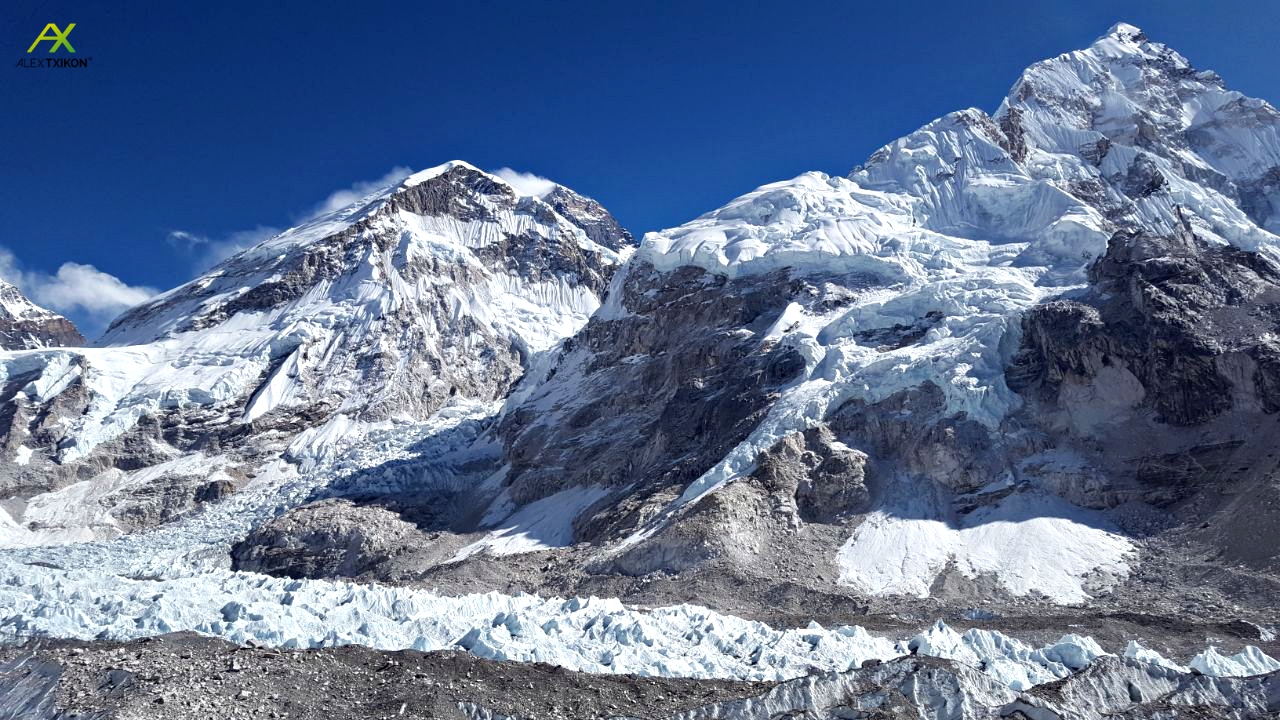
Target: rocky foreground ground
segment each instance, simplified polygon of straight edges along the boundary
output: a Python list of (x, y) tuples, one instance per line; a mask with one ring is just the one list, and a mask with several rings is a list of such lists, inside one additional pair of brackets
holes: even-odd
[(1180, 672), (1110, 656), (1065, 679), (1018, 694), (972, 667), (935, 658), (911, 656), (883, 663), (872, 661), (849, 673), (816, 674), (779, 684), (654, 678), (577, 673), (542, 664), (493, 662), (454, 652), (378, 651), (355, 646), (299, 651), (240, 646), (191, 634), (177, 634), (127, 643), (47, 641), (0, 650), (0, 720), (35, 720), (321, 718), (326, 720), (412, 718), (508, 720), (612, 719), (735, 720), (890, 718), (1008, 718), (1058, 720), (1082, 718), (1271, 718), (1280, 716), (1280, 672), (1249, 678), (1214, 678)]
[[(5, 648), (0, 655), (7, 664), (0, 674), (0, 718), (154, 718), (159, 719), (314, 718), (371, 720), (381, 718), (455, 719), (476, 717), (462, 708), (471, 705), (526, 718), (666, 717), (702, 705), (767, 691), (768, 684), (598, 675), (571, 672), (548, 665), (484, 661), (463, 653), (384, 652), (356, 646), (307, 651), (244, 647), (191, 634), (177, 634), (129, 643), (44, 642), (27, 648)], [(23, 709), (16, 704), (23, 689), (29, 692), (33, 702)]]

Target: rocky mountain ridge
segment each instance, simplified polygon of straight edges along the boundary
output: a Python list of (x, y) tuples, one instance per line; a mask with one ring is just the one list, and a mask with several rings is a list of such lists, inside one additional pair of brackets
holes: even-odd
[[(611, 275), (629, 250), (630, 237), (595, 202), (559, 187), (550, 196), (562, 211), (464, 163), (456, 162), (416, 174), (349, 207), (316, 218), (231, 258), (206, 274), (126, 313), (110, 326), (98, 347), (17, 356), (3, 363), (4, 447), (23, 462), (4, 463), (0, 480), (16, 543), (105, 537), (166, 522), (240, 488), (294, 474), (313, 448), (324, 456), (326, 443), (371, 424), (425, 420), (448, 405), (490, 403), (504, 398), (535, 357), (578, 328), (598, 305)], [(320, 433), (320, 446), (294, 443), (306, 432)], [(617, 249), (595, 243), (587, 232)]]
[(85, 344), (85, 339), (69, 320), (53, 312), (32, 303), (18, 288), (0, 279), (0, 350), (26, 350), (50, 347), (77, 346)]

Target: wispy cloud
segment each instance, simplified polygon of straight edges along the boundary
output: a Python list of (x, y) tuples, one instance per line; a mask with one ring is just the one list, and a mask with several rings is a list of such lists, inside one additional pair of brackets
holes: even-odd
[(555, 189), (556, 183), (546, 178), (530, 173), (520, 172), (508, 167), (497, 169), (493, 174), (510, 184), (517, 192), (523, 195), (543, 196)]
[(372, 193), (384, 187), (399, 183), (413, 173), (412, 169), (397, 165), (381, 177), (374, 180), (357, 182), (349, 187), (338, 190), (332, 193), (324, 200), (302, 216), (300, 220), (308, 220), (341, 209), (358, 201)]
[(182, 230), (173, 230), (168, 233), (167, 238), (170, 243), (194, 256), (194, 271), (201, 273), (237, 253), (247, 249), (279, 233), (280, 229), (264, 226), (259, 226), (251, 229), (232, 232), (224, 237), (215, 238)]
[(54, 274), (25, 269), (9, 248), (0, 247), (0, 277), (15, 285), (35, 303), (71, 318), (87, 337), (96, 335), (107, 322), (126, 310), (145, 301), (156, 294), (156, 289), (143, 286), (131, 286), (118, 278), (91, 265), (72, 262), (63, 263)]
[[(167, 239), (171, 244), (183, 250), (193, 257), (193, 272), (200, 274), (237, 253), (250, 248), (281, 232), (279, 228), (260, 225), (254, 228), (231, 232), (222, 237), (179, 229), (168, 231)], [(373, 180), (357, 182), (348, 187), (334, 191), (323, 200), (304, 212), (293, 217), (294, 222), (301, 223), (340, 209), (357, 202), (381, 188), (398, 183), (414, 172), (406, 167), (396, 166), (381, 177)]]

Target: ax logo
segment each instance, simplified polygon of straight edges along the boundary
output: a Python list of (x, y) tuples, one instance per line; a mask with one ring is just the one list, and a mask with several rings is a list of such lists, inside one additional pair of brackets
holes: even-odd
[(61, 31), (56, 24), (48, 23), (27, 51), (28, 54), (32, 53), (39, 44), (43, 41), (52, 41), (53, 45), (49, 50), (50, 55), (55, 53), (59, 47), (65, 47), (68, 52), (75, 53), (74, 48), (66, 38), (75, 27), (75, 23), (68, 24), (65, 31)]
[[(76, 51), (67, 38), (72, 30), (76, 27), (76, 23), (69, 23), (63, 31), (55, 23), (48, 23), (28, 49), (27, 54), (35, 52), (42, 42), (49, 42), (48, 55), (54, 55), (60, 48), (64, 48), (69, 53), (75, 55)], [(93, 57), (43, 57), (29, 58), (23, 56), (16, 62), (16, 67), (25, 68), (87, 68)]]

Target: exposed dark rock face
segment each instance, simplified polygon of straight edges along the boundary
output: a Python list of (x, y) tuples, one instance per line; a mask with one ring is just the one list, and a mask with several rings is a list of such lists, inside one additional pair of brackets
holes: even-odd
[(1204, 423), (1234, 408), (1276, 411), (1280, 347), (1275, 338), (1280, 326), (1280, 268), (1261, 255), (1227, 247), (1211, 247), (1193, 237), (1188, 230), (1176, 238), (1155, 237), (1130, 230), (1115, 234), (1105, 255), (1089, 270), (1090, 290), (1082, 297), (1045, 303), (1033, 309), (1023, 322), (1023, 348), (1008, 375), (1010, 387), (1050, 402), (1057, 401), (1064, 383), (1093, 379), (1105, 374), (1132, 376), (1140, 386), (1141, 404), (1153, 408), (1161, 421), (1178, 427)]
[[(63, 418), (81, 416), (86, 410), (90, 399), (81, 379), (75, 379), (63, 391), (46, 403), (33, 403), (20, 394), (27, 385), (38, 377), (38, 371), (13, 376), (0, 390), (0, 433), (4, 450), (14, 456), (20, 447), (35, 448), (27, 464), (7, 463), (0, 465), (0, 494), (25, 497), (74, 479), (85, 479), (77, 472), (57, 467), (53, 460), (59, 447), (70, 440), (70, 428)], [(78, 361), (74, 366), (83, 367)]]
[(632, 265), (621, 289), (625, 317), (596, 317), (569, 344), (548, 377), (529, 398), (508, 413), (498, 430), (511, 466), (506, 485), (512, 501), (522, 505), (569, 487), (597, 485), (611, 489), (611, 495), (577, 521), (577, 538), (584, 540), (615, 538), (642, 523), (753, 430), (781, 386), (794, 379), (804, 366), (796, 350), (783, 346), (762, 347), (757, 334), (774, 322), (788, 301), (790, 284), (785, 273), (739, 282), (687, 266), (667, 275), (644, 265)]
[(65, 318), (32, 303), (14, 286), (0, 279), (0, 350), (23, 350), (52, 347), (68, 347), (85, 345), (85, 339), (71, 322)]
[(1256, 180), (1242, 184), (1239, 190), (1241, 198), (1241, 208), (1258, 224), (1275, 232), (1280, 231), (1280, 167), (1272, 169)]
[[(1090, 287), (1080, 295), (1035, 306), (1024, 318), (1021, 348), (1007, 374), (1008, 384), (1030, 401), (1021, 419), (1047, 433), (1043, 442), (1087, 459), (1088, 467), (1065, 473), (1048, 472), (1043, 479), (1056, 491), (1083, 506), (1119, 508), (1141, 503), (1159, 512), (1142, 514), (1126, 510), (1115, 515), (1140, 535), (1181, 526), (1187, 538), (1260, 569), (1280, 563), (1280, 514), (1274, 505), (1278, 472), (1269, 433), (1276, 421), (1280, 345), (1275, 339), (1280, 326), (1280, 268), (1264, 255), (1202, 242), (1185, 227), (1175, 237), (1158, 237), (1132, 231), (1116, 233), (1107, 252), (1089, 270)], [(1243, 534), (1234, 529), (1247, 516), (1250, 530)]]
[(155, 526), (173, 520), (207, 502), (214, 502), (236, 491), (236, 484), (228, 478), (210, 480), (206, 474), (193, 475), (167, 475), (145, 484), (131, 487), (113, 496), (114, 508), (111, 514), (126, 532)]
[(558, 186), (541, 199), (583, 230), (589, 238), (599, 244), (614, 250), (618, 250), (637, 244), (631, 233), (621, 226), (615, 218), (605, 210), (601, 204), (592, 199), (578, 194), (562, 186)]
[(870, 404), (860, 400), (849, 401), (834, 411), (827, 421), (838, 437), (855, 439), (859, 448), (869, 454), (874, 461), (884, 461), (897, 470), (921, 477), (958, 492), (972, 491), (999, 476), (1007, 461), (1001, 454), (1008, 448), (989, 429), (963, 415), (948, 412), (942, 390), (932, 383), (925, 383), (920, 386), (896, 393), (879, 402)]
[(61, 317), (53, 317), (45, 320), (26, 320), (6, 321), (0, 318), (0, 349), (9, 350), (18, 350), (48, 347), (77, 347), (85, 344), (85, 339), (70, 321)]
[(1130, 198), (1135, 200), (1147, 197), (1161, 190), (1167, 182), (1152, 159), (1140, 154), (1129, 168), (1124, 176), (1111, 179), (1113, 183), (1117, 186)]

